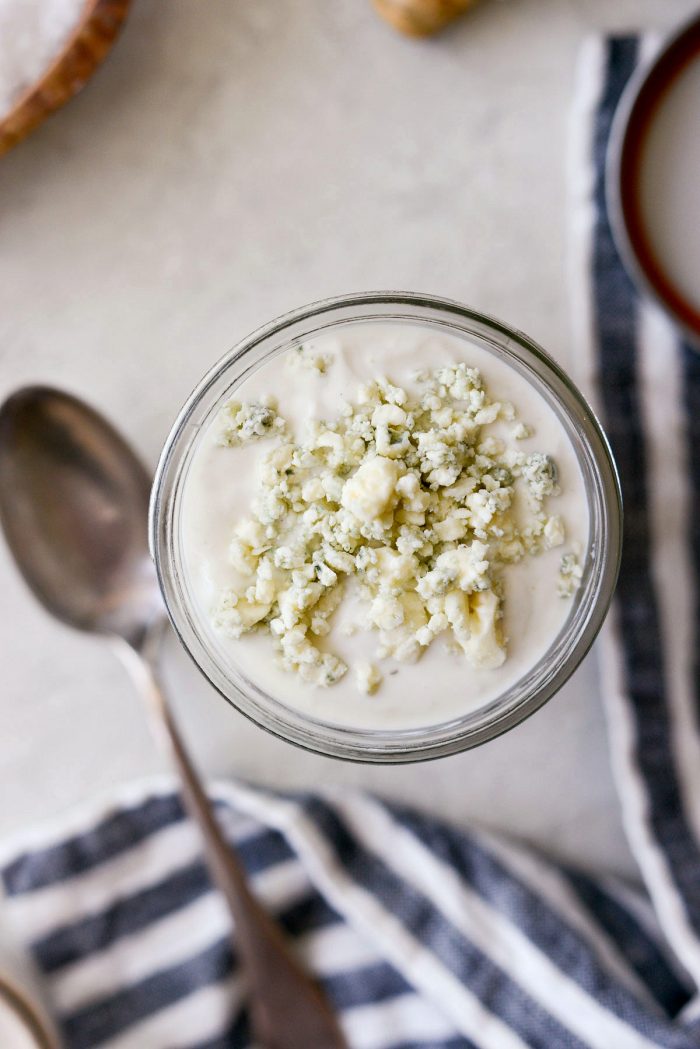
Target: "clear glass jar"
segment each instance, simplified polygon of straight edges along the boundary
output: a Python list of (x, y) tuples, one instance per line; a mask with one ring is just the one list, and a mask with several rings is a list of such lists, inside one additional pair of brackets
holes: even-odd
[[(409, 293), (370, 293), (325, 300), (285, 315), (251, 334), (215, 365), (190, 396), (167, 439), (156, 473), (151, 504), (150, 542), (166, 606), (176, 632), (200, 670), (232, 706), (275, 735), (313, 751), (343, 759), (381, 763), (399, 763), (445, 756), (478, 745), (512, 728), (543, 705), (568, 679), (592, 644), (605, 617), (614, 589), (620, 560), (622, 512), (620, 486), (609, 445), (594, 414), (572, 382), (541, 348), (521, 333), (455, 302)], [(589, 537), (581, 584), (565, 624), (545, 655), (520, 679), (495, 700), (446, 723), (394, 731), (355, 729), (318, 720), (280, 702), (231, 666), (224, 667), (218, 659), (189, 586), (182, 544), (182, 496), (192, 458), (199, 441), (221, 406), (248, 376), (286, 349), (331, 328), (380, 321), (395, 321), (470, 339), (513, 367), (534, 386), (558, 417), (577, 455), (588, 501)]]

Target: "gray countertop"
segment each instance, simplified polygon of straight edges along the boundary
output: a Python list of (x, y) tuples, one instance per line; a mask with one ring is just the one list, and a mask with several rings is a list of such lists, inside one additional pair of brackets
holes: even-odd
[[(441, 37), (422, 43), (402, 39), (376, 18), (367, 0), (206, 0), (136, 0), (131, 20), (114, 53), (88, 89), (25, 144), (0, 161), (0, 394), (37, 379), (58, 384), (91, 399), (119, 425), (152, 464), (176, 412), (204, 369), (250, 329), (288, 308), (335, 293), (389, 287), (431, 291), (460, 299), (525, 329), (566, 366), (572, 367), (565, 272), (567, 123), (577, 51), (584, 35), (602, 28), (664, 27), (696, 6), (686, 0), (490, 0)], [(166, 670), (200, 765), (212, 774), (232, 773), (281, 787), (339, 781), (377, 790), (460, 822), (473, 820), (517, 834), (583, 863), (632, 874), (608, 764), (594, 652), (557, 698), (522, 727), (476, 752), (423, 766), (377, 769), (345, 765), (308, 755), (271, 738), (227, 708), (172, 642)], [(124, 671), (102, 644), (59, 628), (36, 608), (0, 547), (3, 688), (0, 692), (0, 833), (162, 766)]]

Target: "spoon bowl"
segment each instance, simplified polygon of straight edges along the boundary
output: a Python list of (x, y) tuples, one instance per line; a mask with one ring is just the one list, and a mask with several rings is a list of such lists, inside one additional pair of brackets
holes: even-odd
[(145, 629), (163, 612), (153, 565), (148, 554), (146, 525), (150, 484), (148, 473), (125, 441), (102, 417), (74, 397), (41, 385), (20, 390), (0, 409), (0, 520), (27, 584), (45, 607), (65, 624), (86, 631), (122, 638), (137, 646)]

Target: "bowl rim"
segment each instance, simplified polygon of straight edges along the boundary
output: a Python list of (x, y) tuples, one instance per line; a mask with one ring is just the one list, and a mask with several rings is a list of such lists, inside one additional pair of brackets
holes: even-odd
[[(609, 443), (591, 407), (569, 377), (541, 347), (518, 330), (458, 302), (436, 296), (402, 292), (371, 292), (340, 296), (316, 302), (286, 314), (257, 329), (221, 358), (207, 373), (191, 393), (177, 417), (166, 440), (155, 472), (149, 511), (149, 543), (166, 609), (175, 633), (197, 668), (230, 705), (270, 733), (312, 752), (362, 763), (410, 763), (454, 754), (486, 742), (520, 723), (546, 703), (565, 683), (588, 652), (603, 623), (613, 596), (620, 565), (622, 538), (622, 498), (619, 478)], [(537, 670), (539, 686), (516, 705), (502, 711), (477, 728), (457, 730), (426, 742), (419, 737), (464, 722), (464, 717), (439, 726), (390, 732), (339, 727), (317, 720), (275, 700), (240, 674), (245, 686), (274, 703), (278, 710), (262, 709), (219, 664), (194, 627), (182, 596), (185, 588), (171, 554), (177, 527), (177, 506), (183, 463), (197, 444), (197, 436), (226, 395), (216, 388), (245, 353), (295, 326), (358, 308), (378, 309), (391, 307), (415, 312), (409, 314), (383, 314), (383, 320), (428, 320), (427, 310), (451, 320), (454, 328), (472, 322), (494, 332), (532, 359), (551, 379), (538, 378), (560, 402), (562, 388), (576, 409), (576, 433), (585, 430), (585, 447), (594, 465), (600, 546), (604, 548), (594, 562), (581, 601), (583, 612), (577, 624), (575, 642), (550, 671), (547, 665), (572, 630), (566, 626), (534, 668), (511, 687), (522, 691)], [(293, 332), (272, 354), (294, 342)], [(204, 398), (215, 397), (202, 414)], [(517, 358), (516, 350), (500, 349)], [(370, 736), (375, 744), (368, 746), (364, 738)], [(382, 320), (382, 314), (372, 314), (371, 319)], [(575, 611), (566, 623), (577, 621)], [(349, 317), (350, 322), (369, 318)], [(342, 316), (330, 324), (344, 322)]]
[(660, 307), (689, 341), (700, 349), (700, 312), (668, 278), (657, 259), (646, 235), (639, 195), (639, 173), (643, 146), (656, 112), (666, 94), (691, 62), (700, 60), (700, 12), (696, 12), (669, 33), (648, 60), (640, 62), (625, 88), (613, 118), (605, 163), (605, 193), (607, 209), (616, 246), (629, 275), (640, 290)]

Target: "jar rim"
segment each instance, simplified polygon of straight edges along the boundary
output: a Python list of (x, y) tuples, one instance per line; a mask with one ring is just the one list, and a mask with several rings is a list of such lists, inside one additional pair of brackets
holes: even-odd
[[(446, 756), (486, 742), (517, 725), (547, 702), (572, 674), (592, 644), (604, 620), (614, 591), (621, 557), (622, 505), (619, 479), (608, 441), (592, 409), (571, 379), (541, 347), (515, 328), (452, 300), (410, 292), (370, 292), (324, 299), (280, 316), (239, 342), (207, 372), (181, 409), (165, 443), (155, 475), (149, 515), (149, 541), (168, 615), (181, 643), (205, 677), (235, 709), (280, 738), (317, 753), (359, 762), (402, 763)], [(441, 725), (397, 730), (357, 729), (318, 720), (268, 695), (257, 684), (221, 666), (208, 639), (196, 626), (185, 587), (179, 549), (179, 518), (184, 480), (199, 437), (235, 382), (310, 333), (309, 323), (315, 332), (361, 322), (409, 321), (466, 335), (512, 362), (519, 361), (561, 410), (560, 417), (572, 427), (568, 435), (584, 472), (590, 514), (587, 565), (575, 606), (558, 637), (537, 664), (493, 702)]]

